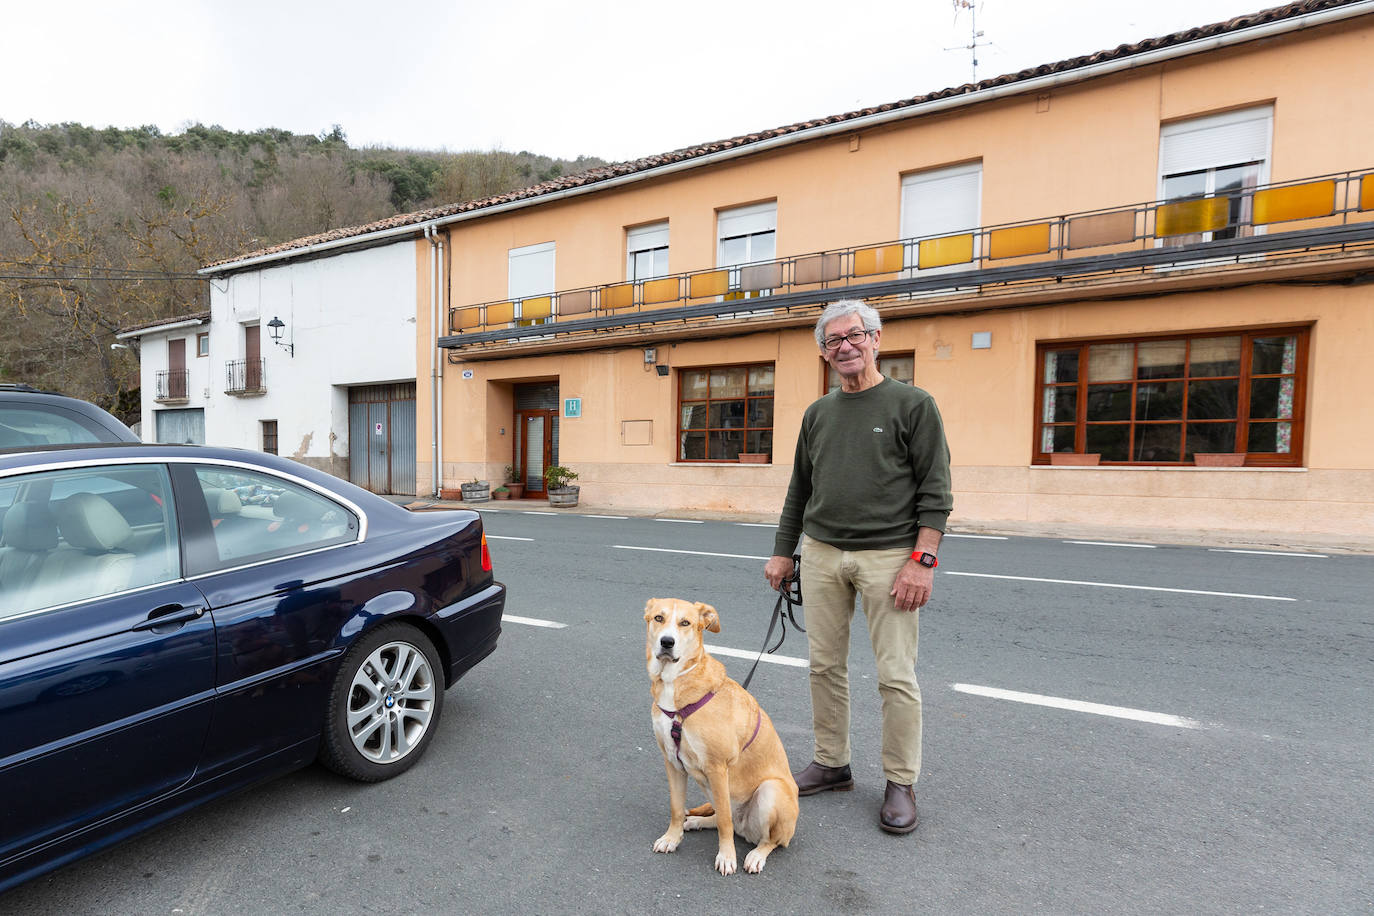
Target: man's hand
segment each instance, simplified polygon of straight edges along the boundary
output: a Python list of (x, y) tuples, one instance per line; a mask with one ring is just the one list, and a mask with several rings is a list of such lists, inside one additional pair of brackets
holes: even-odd
[(913, 612), (926, 604), (933, 594), (933, 586), (934, 570), (919, 563), (911, 558), (904, 565), (897, 576), (890, 594), (894, 597), (895, 608), (900, 611)]
[(767, 580), (773, 589), (778, 589), (784, 581), (792, 575), (794, 570), (794, 562), (792, 557), (774, 555), (766, 563), (764, 573)]

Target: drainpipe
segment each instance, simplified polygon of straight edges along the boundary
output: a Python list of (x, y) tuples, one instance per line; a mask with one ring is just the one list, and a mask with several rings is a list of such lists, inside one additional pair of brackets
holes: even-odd
[(442, 265), (443, 244), (436, 227), (432, 224), (425, 224), (424, 235), (431, 245), (430, 271), (431, 277), (431, 335), (430, 348), (431, 370), (431, 415), (433, 496), (438, 499), (442, 482), (442, 451), (441, 447), (442, 427), (441, 395), (444, 358), (438, 344), (440, 333), (439, 322), (442, 309), (442, 287), (439, 276)]

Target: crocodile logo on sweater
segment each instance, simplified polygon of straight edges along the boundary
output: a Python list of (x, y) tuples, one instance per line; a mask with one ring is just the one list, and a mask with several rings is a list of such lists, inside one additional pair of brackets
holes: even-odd
[(882, 433), (884, 430), (880, 427), (874, 427), (873, 430), (874, 433)]

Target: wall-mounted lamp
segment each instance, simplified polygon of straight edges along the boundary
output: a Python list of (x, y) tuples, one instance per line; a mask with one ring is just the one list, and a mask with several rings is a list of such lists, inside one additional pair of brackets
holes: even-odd
[(654, 366), (659, 377), (667, 377), (669, 374), (669, 366), (661, 364)]
[(280, 347), (287, 350), (288, 354), (294, 357), (294, 343), (283, 343), (281, 338), (286, 325), (279, 317), (275, 316), (268, 323), (269, 333), (273, 342)]

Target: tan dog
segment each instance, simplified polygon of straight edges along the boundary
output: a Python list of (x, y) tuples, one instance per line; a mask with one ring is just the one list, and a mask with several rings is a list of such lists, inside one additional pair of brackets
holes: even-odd
[[(725, 876), (736, 871), (735, 830), (757, 846), (745, 857), (745, 871), (759, 873), (773, 848), (788, 845), (794, 833), (799, 810), (798, 791), (782, 744), (768, 716), (746, 690), (727, 676), (724, 665), (707, 654), (702, 632), (720, 632), (719, 616), (713, 606), (681, 600), (655, 598), (648, 601), (644, 615), (647, 626), (646, 658), (653, 699), (651, 710), (654, 732), (664, 756), (670, 791), (670, 820), (667, 832), (654, 842), (655, 852), (671, 853), (679, 846), (685, 830), (717, 828), (718, 850), (714, 867)], [(712, 800), (687, 812), (685, 800), (689, 774)]]

